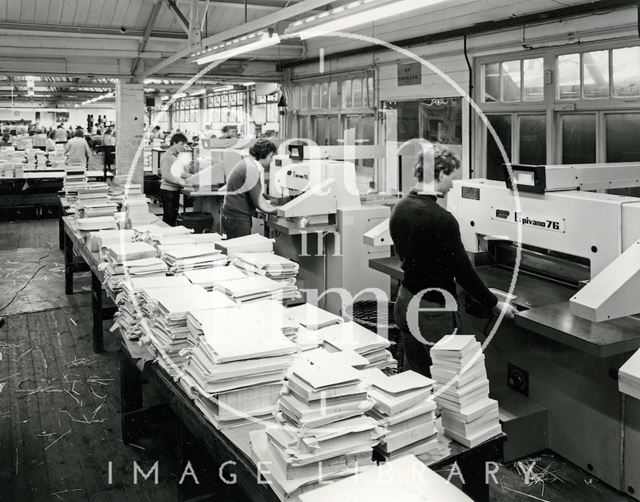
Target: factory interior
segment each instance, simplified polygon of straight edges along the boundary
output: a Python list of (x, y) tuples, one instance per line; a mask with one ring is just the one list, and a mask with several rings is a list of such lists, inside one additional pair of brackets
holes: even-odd
[(623, 0), (0, 0), (0, 502), (110, 501), (369, 502), (640, 502), (640, 3)]

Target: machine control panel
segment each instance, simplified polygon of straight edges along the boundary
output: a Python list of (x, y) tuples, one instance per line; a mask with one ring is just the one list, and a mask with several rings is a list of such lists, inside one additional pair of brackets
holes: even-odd
[(511, 164), (512, 176), (509, 172), (507, 164), (503, 164), (503, 167), (507, 188), (513, 191), (514, 184), (519, 191), (531, 193), (544, 194), (546, 190), (546, 167), (541, 165), (523, 165)]

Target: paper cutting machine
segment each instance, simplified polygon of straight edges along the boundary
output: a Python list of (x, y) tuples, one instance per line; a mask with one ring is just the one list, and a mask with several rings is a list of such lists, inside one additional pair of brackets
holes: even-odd
[[(306, 150), (293, 148), (290, 155), (276, 157), (270, 176), (269, 194), (278, 194), (282, 204), (278, 208), (277, 217), (270, 217), (267, 224), (276, 232), (275, 252), (300, 263), (299, 287), (322, 294), (329, 290), (333, 290), (321, 304), (333, 313), (340, 314), (344, 306), (338, 290), (344, 290), (353, 297), (368, 289), (375, 289), (388, 298), (390, 284), (388, 278), (380, 274), (372, 274), (368, 267), (369, 259), (389, 257), (389, 246), (373, 249), (363, 243), (363, 234), (387, 219), (391, 210), (386, 206), (362, 204), (357, 190), (355, 165), (350, 162), (320, 158), (305, 158)], [(365, 293), (354, 300), (375, 299), (375, 293)], [(344, 302), (353, 303), (345, 297)]]
[[(486, 348), (485, 358), (493, 395), (500, 401), (502, 426), (510, 439), (505, 445), (506, 460), (527, 456), (548, 448), (619, 490), (637, 498), (640, 491), (640, 402), (620, 393), (617, 384), (618, 370), (640, 346), (640, 318), (632, 315), (640, 312), (638, 272), (640, 265), (640, 199), (583, 190), (639, 185), (640, 165), (628, 165), (618, 172), (615, 165), (596, 166), (514, 166), (514, 183), (519, 187), (519, 202), (505, 183), (480, 179), (456, 181), (448, 197), (448, 209), (457, 217), (464, 246), (475, 258), (480, 275), (486, 284), (506, 291), (514, 284), (518, 311), (514, 322), (503, 322)], [(472, 309), (462, 307), (463, 329), (483, 339), (493, 324), (469, 314)], [(513, 283), (514, 271), (518, 264), (519, 274)]]

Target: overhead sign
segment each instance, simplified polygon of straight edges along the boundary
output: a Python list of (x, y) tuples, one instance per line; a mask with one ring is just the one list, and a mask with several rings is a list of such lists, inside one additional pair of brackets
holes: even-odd
[(419, 63), (399, 63), (397, 66), (397, 85), (400, 86), (421, 85), (422, 65)]

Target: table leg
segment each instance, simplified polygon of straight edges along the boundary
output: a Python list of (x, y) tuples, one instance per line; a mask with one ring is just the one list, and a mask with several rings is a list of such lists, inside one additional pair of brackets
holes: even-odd
[(122, 348), (120, 351), (120, 385), (121, 425), (122, 439), (125, 444), (131, 443), (139, 436), (139, 432), (136, 419), (134, 421), (135, 413), (143, 407), (143, 401), (142, 378), (141, 373)]
[(64, 250), (65, 244), (65, 240), (64, 223), (61, 215), (59, 218), (59, 248), (60, 250)]
[(64, 244), (65, 266), (65, 294), (70, 295), (74, 293), (73, 288), (74, 261), (73, 250), (73, 242), (65, 231), (64, 238)]
[(93, 348), (95, 353), (99, 353), (104, 351), (103, 328), (103, 321), (104, 319), (102, 297), (102, 285), (100, 281), (92, 271), (91, 277), (92, 287), (92, 310), (93, 324), (92, 328), (93, 332)]

